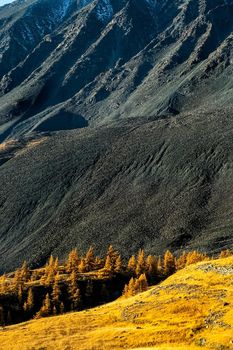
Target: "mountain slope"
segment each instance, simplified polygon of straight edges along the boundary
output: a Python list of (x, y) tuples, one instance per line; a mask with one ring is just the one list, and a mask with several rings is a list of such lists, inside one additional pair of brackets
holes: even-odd
[(177, 273), (158, 286), (152, 288), (148, 291), (132, 298), (119, 300), (97, 308), (75, 313), (33, 321), (18, 325), (5, 328), (0, 334), (0, 349), (28, 349), (28, 347), (35, 349), (63, 349), (67, 347), (71, 349), (99, 349), (148, 349), (167, 350), (206, 349), (232, 349), (232, 333), (233, 324), (232, 299), (233, 259), (227, 258), (193, 265)]
[(125, 256), (135, 253), (141, 247), (159, 256), (168, 246), (172, 251), (193, 248), (201, 249), (207, 252), (215, 252), (225, 247), (233, 249), (232, 234), (232, 173), (232, 122), (231, 113), (224, 115), (218, 120), (219, 111), (215, 115), (211, 114), (189, 115), (160, 120), (134, 123), (129, 122), (107, 128), (89, 129), (61, 132), (18, 143), (10, 142), (2, 145), (0, 155), (0, 176), (1, 180), (0, 195), (0, 240), (1, 270), (11, 270), (19, 266), (24, 259), (39, 265), (44, 263), (51, 253), (64, 257), (75, 245), (81, 253), (94, 244), (98, 253), (104, 253), (110, 242)]
[[(120, 118), (142, 116), (172, 115), (184, 111), (197, 109), (212, 110), (217, 107), (222, 108), (232, 104), (232, 34), (233, 28), (231, 17), (233, 10), (233, 0), (156, 0), (119, 0), (71, 1), (60, 0), (60, 10), (51, 0), (17, 2), (13, 5), (1, 9), (3, 41), (13, 41), (15, 27), (21, 27), (17, 32), (23, 42), (23, 50), (12, 44), (3, 56), (4, 63), (0, 85), (0, 131), (2, 140), (11, 137), (17, 138), (32, 131), (46, 131), (81, 127), (75, 121), (76, 117), (85, 119), (85, 126), (107, 123)], [(39, 15), (43, 6), (48, 6), (47, 18), (42, 20)], [(5, 22), (9, 22), (14, 31), (6, 34)], [(11, 51), (17, 52), (13, 62), (8, 64), (7, 56), (13, 57)], [(44, 27), (44, 20), (47, 24), (44, 31), (38, 33), (37, 28)], [(5, 11), (12, 11), (12, 7), (16, 11), (7, 16)], [(34, 40), (31, 44), (29, 33), (33, 33)], [(38, 23), (33, 20), (35, 13)]]

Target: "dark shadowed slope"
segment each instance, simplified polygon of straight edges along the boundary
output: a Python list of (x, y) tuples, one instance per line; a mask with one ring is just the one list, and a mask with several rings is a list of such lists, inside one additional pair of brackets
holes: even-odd
[(233, 173), (232, 156), (232, 121), (231, 114), (221, 114), (221, 118), (216, 114), (187, 115), (164, 120), (129, 123), (107, 128), (60, 132), (49, 137), (43, 136), (28, 142), (28, 146), (11, 143), (2, 146), (1, 155), (3, 165), (0, 168), (1, 185), (0, 190), (0, 244), (1, 270), (13, 269), (24, 259), (38, 263), (43, 263), (51, 252), (62, 257), (75, 245), (81, 252), (93, 243), (99, 253), (103, 252), (110, 242), (125, 255), (133, 253), (140, 247), (145, 247), (148, 251), (160, 254), (167, 246), (175, 250), (187, 248), (196, 248), (211, 252), (227, 247), (233, 247), (232, 235), (233, 223), (232, 217), (233, 203), (232, 177)]
[[(0, 10), (0, 39), (2, 53), (0, 91), (0, 140), (24, 135), (33, 130), (64, 130), (64, 123), (56, 121), (66, 113), (83, 118), (85, 124), (100, 125), (120, 118), (141, 116), (175, 115), (182, 111), (201, 109), (208, 110), (232, 105), (232, 86), (233, 0), (101, 0), (89, 1), (61, 0), (57, 1), (45, 0), (17, 2)], [(79, 123), (69, 124), (69, 128), (79, 127)]]

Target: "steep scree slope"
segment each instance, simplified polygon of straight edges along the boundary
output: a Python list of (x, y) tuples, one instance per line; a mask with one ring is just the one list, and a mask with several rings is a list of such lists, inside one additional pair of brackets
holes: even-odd
[(197, 116), (189, 115), (154, 121), (138, 122), (133, 124), (129, 121), (113, 127), (59, 132), (49, 137), (45, 136), (30, 140), (26, 144), (9, 142), (1, 146), (0, 155), (0, 180), (0, 242), (1, 270), (9, 270), (18, 266), (25, 259), (36, 264), (43, 264), (51, 253), (64, 257), (75, 245), (81, 253), (94, 244), (97, 252), (103, 253), (111, 242), (125, 257), (143, 247), (149, 252), (160, 254), (168, 247), (174, 251), (186, 249), (201, 249), (207, 252), (216, 252), (223, 248), (233, 248), (232, 233), (233, 226), (232, 213), (233, 194), (232, 185), (233, 166), (232, 157), (233, 152), (232, 145), (233, 128), (231, 114), (222, 115), (221, 120), (217, 120), (216, 115), (204, 113)]

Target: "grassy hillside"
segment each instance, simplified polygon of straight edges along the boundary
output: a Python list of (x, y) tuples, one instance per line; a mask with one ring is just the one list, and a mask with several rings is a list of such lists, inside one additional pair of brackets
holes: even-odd
[(59, 349), (99, 350), (104, 349), (147, 349), (168, 350), (204, 349), (229, 350), (233, 348), (233, 310), (232, 306), (233, 284), (233, 257), (229, 258), (203, 262), (180, 271), (158, 286), (152, 288), (148, 291), (131, 298), (118, 300), (109, 304), (85, 311), (44, 319), (37, 320), (2, 329), (0, 333), (0, 349)]

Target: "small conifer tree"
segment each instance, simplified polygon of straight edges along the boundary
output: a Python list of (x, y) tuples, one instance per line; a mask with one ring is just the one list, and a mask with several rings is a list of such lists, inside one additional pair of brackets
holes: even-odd
[(78, 267), (78, 271), (81, 273), (85, 273), (86, 271), (86, 263), (84, 258), (82, 258)]
[(136, 281), (136, 279), (132, 278), (131, 278), (128, 285), (128, 291), (127, 296), (134, 296), (136, 293), (136, 287), (135, 289), (136, 285), (135, 287)]
[(187, 253), (185, 252), (183, 252), (176, 261), (176, 269), (178, 270), (182, 269), (186, 266), (187, 260)]
[(36, 318), (46, 317), (50, 315), (51, 315), (52, 311), (52, 307), (49, 293), (47, 293), (43, 302), (41, 309), (37, 313), (35, 317)]
[(141, 274), (137, 280), (136, 279), (135, 288), (137, 293), (138, 293), (142, 292), (147, 291), (148, 287), (148, 283), (147, 281), (146, 274)]
[(107, 256), (105, 263), (104, 270), (105, 272), (110, 273), (114, 271), (114, 266), (110, 257), (111, 256)]
[(164, 255), (164, 272), (165, 276), (169, 276), (173, 274), (176, 270), (176, 260), (173, 254), (168, 250), (167, 250)]
[(142, 274), (146, 272), (146, 265), (145, 254), (144, 250), (140, 249), (138, 254), (137, 261), (136, 271), (136, 275), (139, 276)]
[(149, 255), (146, 260), (146, 268), (148, 276), (152, 279), (154, 279), (158, 276), (157, 261), (156, 257), (151, 255)]
[(20, 274), (22, 282), (24, 282), (24, 283), (28, 281), (30, 278), (30, 270), (26, 261), (25, 260), (20, 270)]
[(54, 304), (55, 305), (57, 306), (59, 304), (60, 300), (61, 292), (59, 283), (60, 279), (59, 273), (57, 273), (55, 277), (54, 283), (53, 285), (52, 296), (52, 300)]
[(95, 261), (94, 248), (91, 246), (86, 254), (85, 258), (86, 272), (91, 271), (95, 269)]
[(101, 259), (98, 255), (95, 259), (95, 268), (96, 270), (101, 269), (104, 267), (104, 263), (103, 259)]
[(197, 251), (191, 251), (193, 252), (189, 252), (187, 255), (186, 265), (188, 266), (189, 265), (197, 263), (208, 259), (208, 256), (205, 254), (201, 253)]
[(128, 262), (127, 269), (132, 275), (136, 275), (136, 272), (137, 262), (134, 254), (133, 256), (131, 256)]
[(122, 260), (120, 255), (119, 255), (116, 260), (115, 263), (114, 268), (114, 272), (119, 273), (121, 273), (123, 268)]
[(78, 267), (80, 262), (80, 260), (78, 256), (77, 249), (73, 249), (70, 253), (68, 257), (68, 259), (66, 263), (66, 270), (69, 274), (70, 273), (74, 270), (78, 271)]
[(157, 268), (158, 274), (160, 277), (163, 276), (164, 272), (164, 267), (163, 262), (160, 256), (159, 257), (157, 263)]
[(112, 265), (114, 266), (118, 257), (119, 257), (119, 255), (118, 251), (114, 249), (112, 245), (111, 244), (108, 248), (106, 256), (106, 261), (108, 257), (110, 258), (111, 262)]
[(24, 307), (24, 311), (29, 312), (31, 312), (34, 306), (34, 297), (32, 288), (29, 288), (28, 293), (27, 299), (25, 303), (24, 304), (23, 309)]
[(228, 249), (224, 250), (222, 250), (219, 255), (220, 260), (222, 258), (226, 258), (232, 256), (232, 251)]

